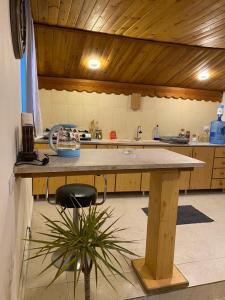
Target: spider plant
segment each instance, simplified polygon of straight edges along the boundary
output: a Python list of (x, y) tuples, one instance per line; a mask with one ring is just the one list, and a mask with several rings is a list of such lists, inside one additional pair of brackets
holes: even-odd
[(55, 253), (60, 253), (49, 263), (47, 267), (42, 270), (41, 274), (47, 270), (58, 261), (60, 265), (53, 279), (49, 284), (50, 285), (65, 271), (72, 267), (74, 275), (74, 299), (76, 295), (76, 287), (82, 271), (84, 275), (85, 300), (90, 300), (90, 276), (92, 268), (94, 268), (96, 284), (97, 287), (99, 272), (104, 277), (109, 284), (113, 287), (106, 275), (104, 269), (108, 269), (112, 275), (116, 274), (127, 280), (123, 273), (120, 257), (127, 262), (129, 256), (136, 256), (134, 253), (124, 247), (123, 244), (135, 242), (133, 241), (126, 241), (116, 237), (116, 234), (126, 229), (116, 227), (119, 218), (113, 220), (113, 210), (109, 208), (101, 210), (94, 206), (90, 206), (86, 211), (81, 208), (81, 212), (78, 216), (78, 225), (72, 222), (71, 214), (65, 210), (61, 212), (57, 207), (57, 210), (60, 216), (59, 220), (52, 220), (43, 214), (49, 232), (38, 233), (48, 239), (37, 239), (32, 241), (40, 244), (36, 249), (36, 254), (28, 259), (33, 259), (37, 257), (43, 256), (43, 260), (49, 255)]

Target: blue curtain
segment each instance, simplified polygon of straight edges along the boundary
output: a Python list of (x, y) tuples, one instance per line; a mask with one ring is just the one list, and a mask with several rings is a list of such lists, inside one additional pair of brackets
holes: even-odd
[(42, 121), (41, 114), (39, 97), (38, 88), (37, 65), (36, 64), (36, 51), (35, 46), (34, 29), (33, 22), (30, 5), (30, 1), (26, 1), (27, 24), (27, 33), (26, 37), (27, 41), (26, 46), (26, 98), (27, 96), (26, 102), (27, 106), (26, 107), (26, 111), (33, 114), (35, 128), (36, 136), (43, 136)]
[(27, 111), (26, 98), (26, 53), (24, 53), (23, 58), (21, 60), (21, 90), (22, 106), (22, 112), (26, 112)]

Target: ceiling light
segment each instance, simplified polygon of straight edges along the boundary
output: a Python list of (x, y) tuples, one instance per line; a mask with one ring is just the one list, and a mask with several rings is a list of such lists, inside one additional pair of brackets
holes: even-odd
[(203, 71), (198, 74), (198, 79), (201, 80), (207, 80), (209, 77), (209, 72), (207, 71)]
[(97, 59), (89, 59), (88, 63), (88, 67), (91, 69), (98, 69), (100, 66), (101, 65), (99, 60)]

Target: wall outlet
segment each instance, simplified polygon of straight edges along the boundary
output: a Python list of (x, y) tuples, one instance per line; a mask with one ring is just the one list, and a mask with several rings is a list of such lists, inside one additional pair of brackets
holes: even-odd
[(11, 174), (11, 175), (8, 181), (9, 195), (11, 195), (14, 190), (15, 182), (15, 178), (14, 174)]

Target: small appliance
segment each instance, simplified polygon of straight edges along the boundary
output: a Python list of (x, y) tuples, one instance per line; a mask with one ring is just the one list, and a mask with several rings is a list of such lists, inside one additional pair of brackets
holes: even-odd
[(91, 133), (90, 133), (86, 130), (79, 130), (79, 134), (80, 140), (87, 140), (85, 141), (91, 140)]
[(22, 135), (22, 151), (19, 152), (17, 156), (17, 160), (15, 164), (16, 165), (25, 165), (23, 164), (42, 166), (43, 166), (49, 163), (49, 158), (47, 154), (44, 154), (44, 156), (41, 160), (40, 158), (36, 151), (34, 151), (34, 130), (33, 117), (32, 113), (22, 113), (21, 115)]
[(160, 141), (167, 143), (176, 144), (188, 144), (189, 142), (189, 138), (177, 136), (162, 136), (160, 139)]
[[(72, 124), (60, 124), (53, 126), (51, 130), (50, 129), (49, 140), (49, 144), (53, 151), (55, 151), (59, 156), (64, 157), (76, 157), (80, 156), (80, 137), (79, 132), (76, 125)], [(53, 138), (56, 133), (57, 133), (57, 138), (56, 143), (53, 143)]]
[(21, 150), (18, 154), (17, 161), (32, 161), (36, 159), (37, 159), (37, 155), (35, 151), (34, 150), (34, 134), (33, 115), (30, 113), (22, 113), (21, 115), (22, 135), (22, 152)]

